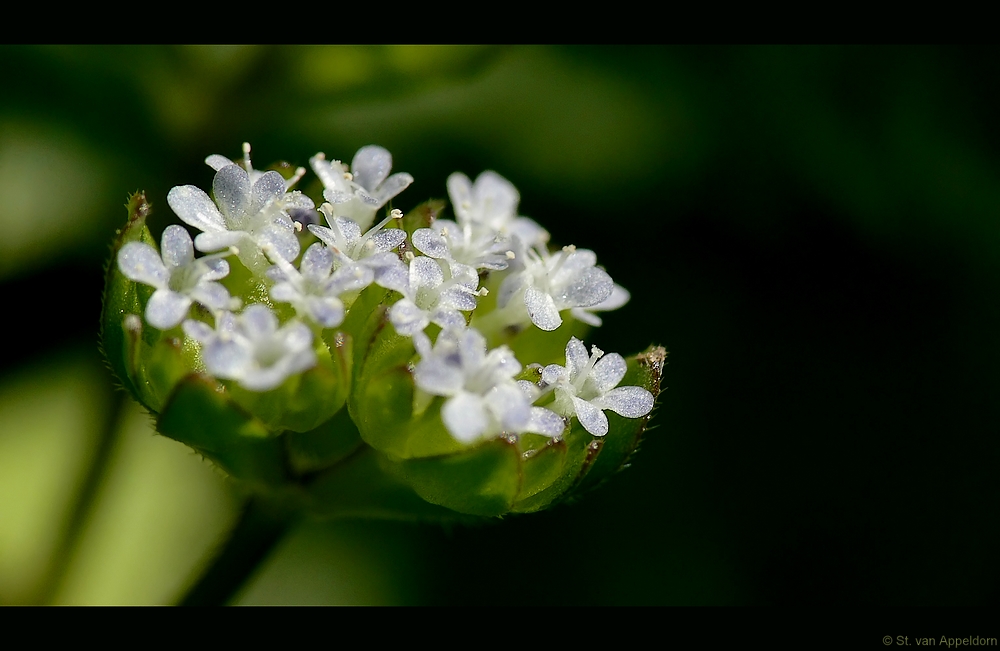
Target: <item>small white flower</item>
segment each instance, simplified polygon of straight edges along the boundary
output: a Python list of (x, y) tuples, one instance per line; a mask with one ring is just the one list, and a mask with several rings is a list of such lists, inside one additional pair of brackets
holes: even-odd
[(429, 394), (448, 397), (440, 413), (446, 427), (456, 440), (467, 443), (504, 434), (532, 432), (555, 436), (563, 432), (563, 422), (559, 417), (545, 409), (532, 407), (529, 400), (512, 378), (522, 369), (509, 347), (503, 346), (487, 352), (485, 338), (474, 329), (450, 328), (442, 331), (432, 350), (427, 339), (415, 338), (421, 358), (414, 371), (414, 380), (417, 387)]
[(506, 277), (499, 288), (498, 304), (502, 309), (512, 301), (523, 304), (530, 321), (542, 330), (549, 331), (557, 329), (563, 322), (559, 312), (566, 309), (595, 307), (610, 297), (615, 286), (611, 278), (603, 269), (596, 267), (596, 255), (590, 250), (567, 246), (559, 253), (552, 255), (543, 247), (528, 249), (524, 262), (525, 268)]
[(345, 217), (332, 217), (332, 206), (324, 203), (320, 208), (330, 226), (309, 225), (309, 230), (318, 238), (323, 241), (336, 257), (335, 261), (338, 271), (348, 271), (356, 277), (364, 277), (368, 279), (359, 289), (373, 282), (387, 288), (396, 288), (406, 284), (407, 271), (406, 266), (393, 251), (406, 239), (406, 232), (400, 229), (388, 229), (384, 228), (392, 219), (401, 219), (402, 213), (395, 209), (387, 218), (363, 234), (357, 222)]
[(517, 215), (518, 205), (520, 199), (518, 191), (507, 179), (492, 171), (483, 171), (473, 184), (463, 173), (454, 173), (447, 179), (447, 186), (458, 223), (464, 227), (471, 226), (485, 229), (492, 234), (501, 234), (504, 238), (517, 237), (525, 248), (543, 244), (548, 241), (549, 235), (544, 229), (531, 219)]
[(439, 219), (434, 221), (429, 228), (423, 228), (415, 230), (412, 237), (414, 247), (429, 257), (446, 260), (453, 263), (459, 263), (479, 269), (504, 270), (515, 256), (511, 240), (489, 229), (468, 224), (462, 226), (450, 220)]
[(278, 319), (268, 307), (259, 304), (248, 306), (239, 316), (226, 311), (219, 316), (215, 331), (203, 322), (191, 320), (184, 321), (183, 326), (185, 333), (202, 344), (202, 357), (208, 372), (217, 378), (234, 380), (251, 391), (267, 391), (278, 387), (289, 377), (313, 367), (317, 360), (312, 344), (313, 334), (306, 325), (299, 322), (292, 322), (279, 329)]
[[(475, 310), (477, 299), (486, 290), (478, 291), (479, 275), (470, 267), (439, 262), (429, 257), (420, 256), (410, 260), (408, 277), (404, 285), (390, 287), (404, 295), (389, 309), (389, 318), (399, 334), (412, 337), (415, 333), (421, 332), (432, 322), (444, 327), (464, 327), (467, 321), (461, 312)], [(444, 274), (447, 269), (448, 277)]]
[(164, 231), (161, 241), (161, 250), (159, 254), (148, 244), (137, 242), (126, 243), (118, 252), (117, 261), (120, 270), (128, 279), (157, 288), (146, 305), (145, 315), (147, 322), (163, 331), (176, 326), (185, 318), (194, 300), (214, 310), (235, 309), (238, 305), (238, 299), (232, 299), (226, 289), (217, 281), (229, 274), (228, 262), (212, 255), (195, 260), (191, 237), (181, 225), (170, 225)]
[(237, 247), (241, 258), (250, 268), (258, 268), (266, 262), (259, 253), (262, 248), (270, 244), (285, 260), (292, 261), (297, 257), (300, 249), (293, 222), (286, 210), (314, 207), (312, 201), (298, 192), (286, 193), (286, 181), (276, 170), (263, 173), (254, 172), (255, 179), (244, 169), (234, 164), (220, 168), (213, 179), (214, 203), (203, 190), (191, 185), (174, 187), (168, 194), (167, 202), (182, 221), (202, 231), (195, 239), (195, 246), (199, 251), (211, 252)]
[(623, 357), (616, 353), (606, 355), (594, 345), (589, 358), (582, 342), (573, 336), (566, 347), (566, 367), (555, 365), (546, 366), (542, 372), (542, 386), (547, 390), (555, 390), (555, 400), (549, 407), (555, 412), (568, 417), (575, 415), (586, 430), (594, 436), (603, 436), (608, 433), (609, 423), (603, 411), (609, 409), (628, 418), (637, 418), (647, 415), (653, 407), (654, 398), (650, 392), (643, 388), (635, 386), (616, 387), (626, 373), (626, 363)]
[(303, 315), (325, 328), (336, 327), (342, 323), (345, 315), (345, 307), (339, 296), (346, 292), (359, 290), (371, 282), (371, 273), (365, 274), (355, 267), (343, 268), (332, 274), (334, 255), (320, 243), (315, 243), (304, 253), (298, 270), (279, 256), (271, 256), (276, 265), (267, 271), (267, 276), (277, 282), (270, 290), (270, 297), (276, 301), (293, 304), (299, 316)]
[(389, 175), (392, 165), (392, 155), (385, 149), (374, 144), (359, 149), (351, 162), (351, 174), (339, 160), (328, 161), (322, 151), (310, 159), (311, 166), (324, 185), (323, 197), (335, 207), (337, 215), (351, 218), (365, 230), (373, 223), (376, 212), (413, 182), (413, 177), (405, 172)]

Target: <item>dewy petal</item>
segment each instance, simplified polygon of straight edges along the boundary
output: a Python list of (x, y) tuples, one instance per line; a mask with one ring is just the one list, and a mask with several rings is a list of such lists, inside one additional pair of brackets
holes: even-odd
[(352, 160), (351, 167), (354, 181), (370, 192), (375, 190), (388, 176), (392, 166), (392, 157), (389, 151), (377, 145), (369, 145), (359, 149)]
[(463, 391), (446, 402), (442, 409), (442, 418), (446, 426), (455, 439), (465, 443), (473, 442), (481, 436), (487, 429), (489, 421), (483, 398)]
[(161, 253), (164, 264), (172, 270), (194, 261), (194, 252), (192, 239), (184, 227), (175, 224), (169, 226), (164, 230), (161, 240)]
[(414, 381), (419, 388), (434, 395), (447, 396), (454, 396), (462, 389), (464, 382), (464, 377), (459, 369), (443, 360), (432, 356), (421, 361), (414, 370)]
[(606, 299), (611, 295), (614, 285), (610, 276), (603, 270), (592, 266), (572, 278), (571, 282), (559, 288), (553, 296), (555, 303), (564, 307), (587, 307), (595, 305)]
[(243, 325), (244, 331), (248, 337), (254, 340), (260, 340), (275, 333), (278, 327), (278, 322), (277, 318), (270, 308), (262, 304), (255, 304), (246, 308), (240, 316)]
[(309, 296), (307, 300), (310, 315), (314, 321), (326, 328), (332, 328), (338, 326), (343, 322), (345, 313), (343, 304), (339, 299), (331, 297), (317, 297)]
[(303, 255), (300, 264), (300, 272), (306, 278), (314, 282), (318, 282), (323, 279), (327, 278), (331, 272), (333, 264), (333, 254), (325, 247), (319, 243), (313, 243), (306, 251)]
[(391, 322), (399, 334), (405, 336), (412, 336), (414, 333), (423, 331), (430, 322), (428, 315), (411, 301), (404, 298), (395, 303), (390, 309), (388, 314)]
[(277, 254), (287, 261), (291, 262), (297, 257), (300, 251), (300, 246), (299, 241), (294, 232), (276, 224), (269, 227), (262, 232), (256, 235), (255, 240), (258, 245), (263, 249), (268, 245), (273, 246)]
[(145, 312), (146, 319), (149, 324), (161, 330), (167, 330), (180, 324), (185, 318), (192, 303), (190, 298), (182, 294), (165, 289), (157, 289), (148, 301)]
[(498, 291), (497, 300), (497, 306), (504, 309), (509, 302), (525, 284), (528, 279), (528, 275), (524, 272), (519, 272), (508, 275), (503, 281)]
[(235, 163), (226, 157), (221, 155), (214, 154), (207, 157), (204, 162), (211, 167), (217, 172), (227, 166), (232, 165)]
[(252, 205), (251, 212), (258, 212), (264, 208), (270, 201), (277, 199), (283, 196), (286, 190), (284, 178), (276, 171), (272, 170), (263, 174), (252, 186)]
[(524, 431), (532, 433), (540, 434), (551, 437), (556, 437), (561, 435), (565, 428), (565, 422), (561, 416), (547, 409), (540, 407), (531, 407), (531, 415), (527, 424), (524, 428)]
[(552, 297), (533, 286), (529, 285), (525, 291), (524, 302), (531, 321), (542, 330), (549, 331), (557, 329), (563, 323)]
[(217, 309), (225, 309), (229, 307), (231, 298), (227, 289), (221, 284), (217, 282), (200, 282), (190, 293), (190, 298), (210, 308)]
[(244, 231), (224, 231), (216, 231), (204, 232), (196, 236), (194, 242), (195, 247), (198, 251), (205, 252), (211, 252), (223, 250), (233, 246), (237, 246), (248, 234)]
[(214, 376), (225, 379), (238, 379), (243, 375), (252, 362), (253, 352), (249, 342), (242, 338), (230, 338), (226, 339), (215, 337), (205, 347), (203, 351), (203, 357), (208, 371)]
[(489, 408), (501, 424), (503, 430), (513, 433), (520, 432), (529, 423), (531, 416), (531, 410), (530, 405), (517, 385), (512, 382), (505, 382), (495, 386), (486, 393), (485, 400)]
[(600, 398), (594, 400), (603, 408), (609, 409), (623, 416), (630, 418), (638, 418), (649, 414), (653, 406), (654, 399), (651, 393), (642, 387), (632, 386), (627, 386), (613, 389)]
[(182, 325), (183, 330), (187, 336), (201, 343), (206, 343), (215, 335), (215, 331), (211, 327), (204, 323), (199, 321), (189, 319), (184, 321)]
[(575, 411), (582, 426), (590, 433), (595, 436), (605, 436), (608, 432), (609, 426), (607, 418), (601, 410), (589, 402), (573, 396), (572, 400)]
[(399, 246), (406, 238), (406, 232), (400, 229), (385, 229), (376, 233), (372, 238), (376, 252), (387, 252)]
[(580, 373), (584, 372), (589, 362), (589, 355), (583, 342), (575, 337), (571, 337), (565, 348), (565, 354), (571, 382), (578, 377)]
[(229, 274), (230, 270), (229, 264), (226, 260), (218, 258), (203, 258), (199, 261), (208, 269), (203, 275), (202, 280), (211, 281), (219, 280), (225, 277)]
[(241, 222), (245, 216), (251, 202), (251, 184), (247, 172), (235, 164), (222, 168), (215, 176), (213, 180), (214, 195), (220, 211), (226, 219), (226, 225), (231, 229), (237, 229), (243, 226)]
[(119, 251), (117, 257), (118, 266), (123, 275), (131, 280), (162, 289), (167, 288), (170, 276), (159, 254), (148, 244), (137, 242), (127, 242)]
[(554, 385), (558, 384), (562, 381), (568, 381), (569, 377), (569, 374), (565, 368), (555, 364), (544, 366), (541, 377), (542, 382), (546, 385)]
[[(334, 233), (338, 229), (343, 236), (345, 241), (339, 244), (349, 249), (353, 248), (356, 243), (361, 239), (362, 235), (361, 229), (358, 223), (351, 219), (344, 217), (334, 217), (335, 224)], [(349, 251), (344, 251), (344, 253), (349, 253)]]
[(444, 281), (443, 271), (439, 265), (434, 259), (422, 256), (414, 258), (410, 263), (409, 268), (409, 274), (410, 278), (409, 283), (411, 291), (421, 287), (430, 287), (432, 288), (440, 286)]
[(202, 231), (207, 232), (223, 231), (227, 230), (225, 221), (218, 208), (205, 192), (192, 185), (173, 187), (168, 194), (167, 199), (168, 204), (182, 221)]
[(276, 283), (270, 290), (269, 294), (273, 300), (283, 303), (292, 303), (296, 301), (300, 298), (300, 294), (298, 290), (292, 282), (284, 281)]
[(619, 353), (610, 353), (598, 360), (590, 374), (590, 379), (594, 382), (594, 387), (599, 394), (603, 395), (618, 385), (625, 375), (627, 368), (624, 358)]
[(493, 171), (484, 171), (477, 178), (473, 188), (474, 198), (474, 206), (479, 209), (478, 220), (498, 230), (515, 217), (520, 197), (518, 192), (511, 182)]
[(468, 220), (468, 213), (472, 203), (472, 181), (464, 174), (459, 172), (455, 172), (448, 177), (446, 184), (449, 196), (451, 200), (456, 216), (464, 220)]
[(292, 352), (299, 352), (307, 350), (311, 350), (311, 346), (313, 337), (312, 332), (305, 324), (298, 322), (293, 322), (282, 328), (279, 334), (283, 340), (284, 345)]
[(402, 172), (394, 174), (385, 180), (377, 189), (375, 193), (375, 197), (378, 201), (380, 207), (385, 204), (406, 189), (414, 180), (410, 174)]

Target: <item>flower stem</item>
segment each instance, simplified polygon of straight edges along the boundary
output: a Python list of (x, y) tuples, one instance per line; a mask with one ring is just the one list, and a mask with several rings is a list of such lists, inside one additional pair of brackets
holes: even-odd
[(102, 426), (97, 444), (88, 469), (58, 540), (47, 572), (31, 602), (40, 604), (52, 603), (62, 585), (71, 562), (76, 553), (84, 529), (94, 510), (100, 490), (108, 473), (122, 431), (122, 417), (125, 412), (125, 408), (130, 402), (127, 398), (125, 392), (116, 390), (113, 394), (113, 403)]
[(229, 602), (296, 521), (298, 514), (280, 506), (271, 504), (257, 497), (251, 497), (247, 502), (239, 520), (230, 535), (202, 575), (180, 600), (178, 605), (193, 606), (223, 605)]

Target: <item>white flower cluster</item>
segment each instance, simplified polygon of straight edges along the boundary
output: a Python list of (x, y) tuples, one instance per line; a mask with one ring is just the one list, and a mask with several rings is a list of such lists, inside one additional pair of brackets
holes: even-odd
[[(268, 391), (318, 363), (314, 343), (321, 330), (340, 327), (360, 291), (374, 283), (397, 295), (387, 317), (400, 336), (411, 337), (419, 359), (412, 371), (418, 394), (445, 397), (441, 418), (450, 433), (461, 442), (531, 433), (560, 438), (574, 416), (589, 433), (601, 437), (609, 431), (605, 409), (633, 419), (647, 415), (654, 397), (642, 387), (616, 387), (625, 375), (625, 359), (593, 348), (589, 357), (582, 342), (572, 337), (566, 346), (566, 366), (545, 366), (538, 384), (514, 379), (524, 369), (507, 345), (488, 350), (486, 334), (534, 327), (550, 332), (560, 327), (566, 314), (593, 326), (602, 322), (595, 312), (614, 309), (628, 302), (628, 292), (613, 282), (592, 251), (569, 246), (550, 253), (548, 232), (531, 219), (518, 215), (519, 194), (512, 184), (494, 172), (484, 172), (474, 182), (459, 172), (447, 179), (455, 220), (438, 219), (410, 236), (390, 223), (403, 217), (398, 209), (376, 224), (377, 213), (414, 181), (408, 173), (391, 174), (392, 156), (380, 146), (359, 149), (349, 166), (318, 153), (309, 163), (325, 189), (319, 210), (328, 225), (309, 224), (306, 232), (294, 216), (317, 207), (309, 198), (292, 188), (306, 172), (301, 167), (287, 180), (275, 171), (260, 172), (252, 169), (249, 144), (244, 144), (243, 166), (216, 154), (205, 160), (215, 171), (213, 198), (193, 185), (174, 187), (168, 195), (168, 204), (183, 222), (201, 231), (193, 240), (181, 225), (166, 228), (159, 253), (144, 243), (130, 242), (119, 251), (118, 267), (127, 278), (156, 288), (144, 311), (147, 323), (164, 331), (178, 327), (200, 345), (207, 372), (255, 391)], [(243, 293), (250, 305), (236, 314), (242, 303), (219, 282), (230, 273), (229, 256), (235, 256), (267, 293)], [(478, 300), (489, 293), (482, 283), (488, 278), (497, 291), (495, 309), (477, 312)], [(282, 323), (273, 304), (289, 304), (296, 315)], [(206, 308), (189, 319), (194, 302)], [(194, 258), (194, 249), (210, 255)], [(203, 319), (210, 314), (214, 327)]]

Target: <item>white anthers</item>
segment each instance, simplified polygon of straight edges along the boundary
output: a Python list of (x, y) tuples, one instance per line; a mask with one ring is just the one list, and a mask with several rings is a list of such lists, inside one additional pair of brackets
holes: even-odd
[(206, 256), (195, 260), (191, 237), (181, 225), (171, 225), (164, 230), (161, 241), (161, 253), (157, 253), (151, 245), (138, 242), (128, 242), (119, 251), (117, 257), (118, 268), (128, 279), (157, 288), (146, 305), (145, 313), (146, 321), (155, 327), (164, 330), (177, 326), (187, 315), (192, 303), (196, 301), (214, 310), (237, 309), (240, 300), (231, 298), (229, 292), (217, 281), (229, 274), (229, 264), (217, 256)]
[(426, 339), (414, 338), (422, 358), (413, 371), (416, 386), (427, 393), (449, 398), (442, 407), (441, 415), (446, 428), (457, 441), (469, 443), (502, 435), (515, 435), (528, 432), (557, 436), (563, 432), (563, 421), (549, 410), (534, 408), (513, 378), (522, 368), (509, 348), (502, 346), (487, 352), (485, 339), (477, 330), (464, 328), (449, 328), (442, 331), (432, 350)]
[(612, 292), (607, 299), (597, 304), (590, 307), (584, 307), (572, 308), (570, 312), (574, 318), (591, 326), (598, 327), (602, 325), (602, 319), (593, 312), (613, 311), (623, 306), (630, 300), (630, 293), (623, 287), (615, 282)]
[(464, 327), (467, 321), (461, 312), (473, 311), (477, 304), (479, 278), (474, 269), (463, 265), (451, 265), (421, 255), (410, 260), (408, 277), (405, 284), (391, 287), (404, 296), (389, 309), (389, 319), (399, 334), (412, 337), (415, 333), (422, 332), (431, 322), (443, 327)]
[(555, 400), (548, 407), (556, 413), (569, 417), (575, 415), (586, 430), (594, 436), (603, 436), (608, 433), (609, 423), (603, 411), (609, 409), (628, 418), (638, 418), (646, 415), (651, 411), (654, 400), (653, 395), (644, 388), (635, 386), (617, 387), (626, 373), (626, 363), (623, 357), (617, 353), (605, 354), (595, 346), (588, 357), (584, 343), (572, 336), (566, 347), (566, 367), (555, 365), (546, 366), (542, 372), (541, 384), (544, 391), (555, 391)]
[(303, 254), (299, 270), (279, 256), (273, 255), (270, 246), (264, 249), (275, 264), (266, 275), (277, 283), (269, 290), (272, 300), (292, 304), (300, 316), (304, 316), (326, 329), (342, 324), (345, 314), (345, 307), (340, 297), (344, 292), (358, 290), (371, 282), (371, 273), (365, 274), (359, 269), (348, 267), (331, 274), (335, 256), (321, 244), (315, 243)]
[(369, 145), (358, 150), (351, 163), (353, 173), (349, 173), (345, 165), (338, 160), (328, 161), (323, 153), (319, 153), (310, 159), (310, 165), (324, 185), (324, 198), (334, 206), (337, 215), (353, 219), (364, 230), (371, 225), (378, 210), (385, 205), (413, 182), (413, 177), (405, 172), (389, 175), (392, 165), (392, 155), (385, 149), (375, 145)]
[(589, 250), (568, 246), (558, 253), (550, 254), (545, 247), (535, 247), (526, 251), (523, 270), (506, 276), (499, 289), (498, 304), (503, 309), (513, 300), (515, 305), (523, 304), (529, 320), (542, 330), (549, 331), (557, 329), (562, 323), (560, 312), (566, 309), (595, 307), (610, 297), (614, 287), (612, 279), (603, 269), (596, 267), (596, 255)]
[(204, 252), (219, 251), (238, 245), (244, 264), (260, 273), (265, 262), (260, 254), (260, 249), (269, 244), (286, 260), (291, 261), (297, 257), (300, 249), (293, 222), (287, 210), (310, 209), (314, 206), (309, 198), (297, 192), (286, 192), (286, 181), (277, 171), (255, 173), (256, 178), (252, 179), (249, 173), (238, 165), (232, 164), (220, 168), (213, 179), (214, 203), (203, 190), (191, 185), (174, 187), (168, 194), (167, 203), (184, 222), (202, 231), (195, 239), (195, 248)]
[(256, 304), (247, 307), (239, 316), (224, 311), (217, 320), (217, 326), (214, 330), (201, 321), (184, 320), (183, 327), (186, 334), (202, 344), (202, 357), (208, 372), (217, 378), (237, 381), (241, 386), (252, 391), (268, 391), (281, 385), (287, 378), (315, 366), (317, 359), (312, 345), (313, 333), (305, 324), (293, 321), (280, 328), (275, 314), (265, 305)]

